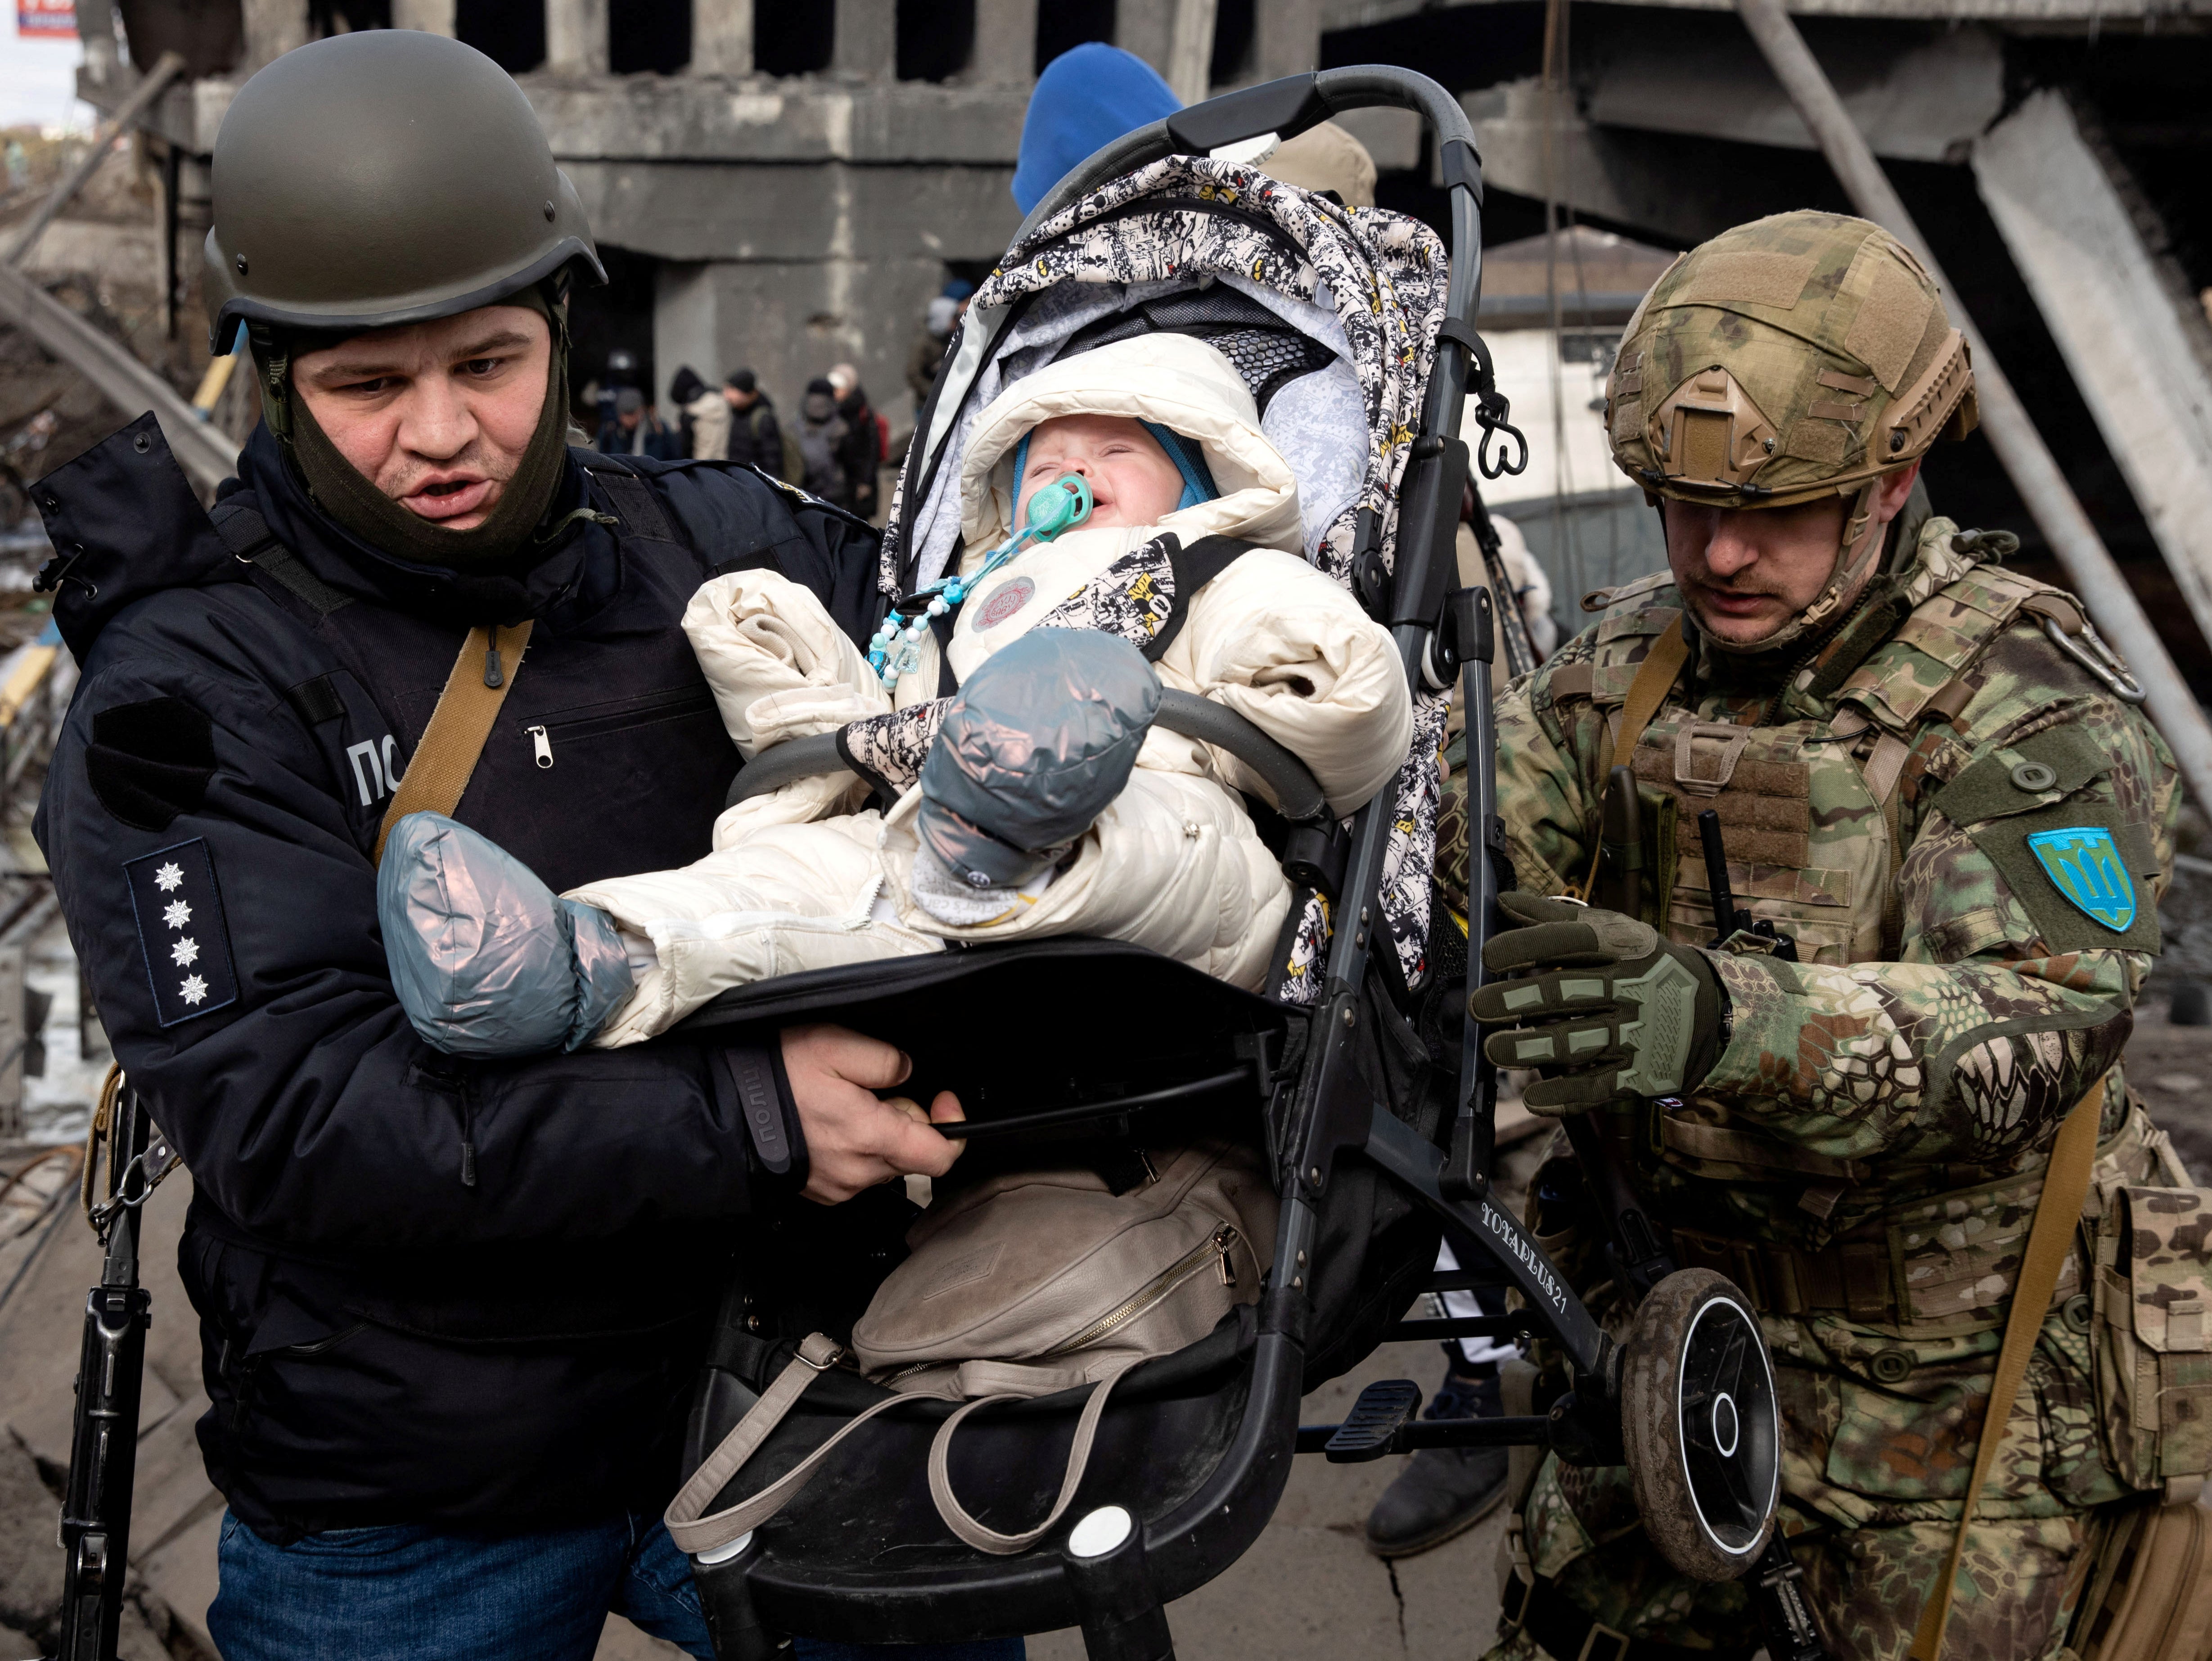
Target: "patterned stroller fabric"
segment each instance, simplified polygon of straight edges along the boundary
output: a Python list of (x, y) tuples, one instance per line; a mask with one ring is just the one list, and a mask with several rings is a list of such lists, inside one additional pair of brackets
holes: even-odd
[[(926, 434), (907, 456), (884, 537), (880, 588), (897, 595), (935, 577), (957, 553), (959, 461), (976, 414), (1004, 387), (1060, 357), (1152, 328), (1200, 335), (1231, 357), (1261, 407), (1264, 429), (1299, 477), (1307, 558), (1346, 587), (1365, 549), (1395, 568), (1398, 496), (1445, 311), (1449, 267), (1443, 242), (1422, 222), (1383, 210), (1349, 208), (1273, 179), (1250, 166), (1180, 155), (1153, 162), (1084, 196), (1014, 246), (976, 294)], [(1417, 707), (1415, 745), (1395, 782), (1382, 909), (1401, 971), (1410, 987), (1425, 976), (1444, 699), (1423, 696)], [(1298, 923), (1278, 995), (1297, 1005), (1319, 998), (1329, 928), (1327, 904), (1316, 896)]]

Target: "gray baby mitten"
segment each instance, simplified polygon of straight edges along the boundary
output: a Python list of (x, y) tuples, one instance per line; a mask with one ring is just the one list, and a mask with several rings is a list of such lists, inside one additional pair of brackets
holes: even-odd
[(416, 812), (401, 818), (390, 835), (378, 875), (379, 916), (393, 984), (410, 1022), (425, 1042), (449, 1054), (473, 1056), (512, 1056), (581, 1047), (630, 994), (635, 983), (617, 929), (606, 912), (556, 896), (526, 865), (480, 834), (439, 813)]
[(985, 922), (1012, 904), (1018, 891), (1048, 870), (1124, 788), (1159, 704), (1159, 679), (1137, 648), (1118, 636), (1094, 630), (1033, 630), (980, 665), (949, 703), (921, 774), (917, 832), (921, 844), (914, 878), (916, 903), (941, 920), (959, 925)]

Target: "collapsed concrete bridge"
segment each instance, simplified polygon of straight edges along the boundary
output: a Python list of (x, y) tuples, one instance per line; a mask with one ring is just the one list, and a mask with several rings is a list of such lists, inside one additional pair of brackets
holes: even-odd
[[(662, 396), (680, 365), (711, 379), (743, 362), (784, 402), (835, 362), (852, 360), (896, 428), (921, 306), (950, 275), (980, 276), (1018, 221), (1009, 191), (1024, 107), (1039, 64), (1084, 39), (1113, 40), (1156, 64), (1187, 98), (1335, 62), (1395, 61), (1425, 70), (1462, 94), (1485, 156), (1491, 236), (1510, 240), (1579, 219), (1668, 249), (1784, 206), (1849, 204), (1739, 21), (1720, 0), (1573, 7), (1548, 0), (80, 0), (84, 95), (110, 111), (129, 94), (140, 64), (174, 48), (188, 67), (147, 119), (168, 161), (171, 262), (188, 272), (206, 222), (206, 161), (234, 86), (259, 64), (323, 32), (392, 24), (459, 34), (515, 72), (592, 213), (615, 281), (579, 306), (580, 385), (616, 345), (638, 353)], [(2005, 362), (2055, 453), (2201, 694), (2212, 678), (2212, 332), (2200, 295), (2212, 285), (2212, 211), (2197, 189), (2212, 139), (2200, 88), (2212, 81), (2212, 0), (1807, 0), (1796, 7), (1814, 49)], [(1351, 122), (1377, 159), (1383, 204), (1433, 215), (1442, 204), (1430, 149), (1410, 118), (1370, 111)], [(1947, 465), (1952, 508), (1983, 522), (2023, 526), (2026, 516), (1994, 462), (1975, 454)], [(1552, 322), (1548, 301), (1493, 293), (1486, 326)], [(1601, 351), (1614, 297), (1588, 295), (1574, 350)]]

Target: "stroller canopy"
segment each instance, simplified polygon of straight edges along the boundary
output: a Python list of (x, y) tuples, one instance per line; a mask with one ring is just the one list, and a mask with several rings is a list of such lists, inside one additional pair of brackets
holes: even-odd
[(1275, 180), (1253, 166), (1179, 155), (1154, 162), (1081, 198), (1011, 248), (970, 305), (953, 361), (918, 423), (884, 535), (881, 587), (894, 594), (940, 575), (958, 549), (960, 465), (976, 415), (1009, 385), (1073, 353), (1149, 330), (1193, 333), (1224, 352), (1242, 373), (1261, 412), (1263, 429), (1298, 476), (1305, 554), (1322, 569), (1348, 583), (1357, 554), (1373, 546), (1389, 566), (1395, 549), (1395, 502), (1444, 314), (1448, 264), (1441, 240), (1422, 222), (1385, 210), (1352, 208)]

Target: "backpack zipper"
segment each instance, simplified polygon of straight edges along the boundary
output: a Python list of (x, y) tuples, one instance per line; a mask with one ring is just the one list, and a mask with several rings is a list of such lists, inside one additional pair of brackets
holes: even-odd
[(544, 724), (528, 726), (524, 729), (526, 735), (532, 739), (536, 764), (539, 769), (550, 770), (555, 764), (547, 728)]
[(1120, 1305), (1075, 1334), (1032, 1358), (1038, 1360), (1051, 1360), (1088, 1347), (1154, 1308), (1212, 1261), (1226, 1287), (1237, 1284), (1231, 1252), (1240, 1238), (1235, 1226), (1220, 1224), (1211, 1236)]

